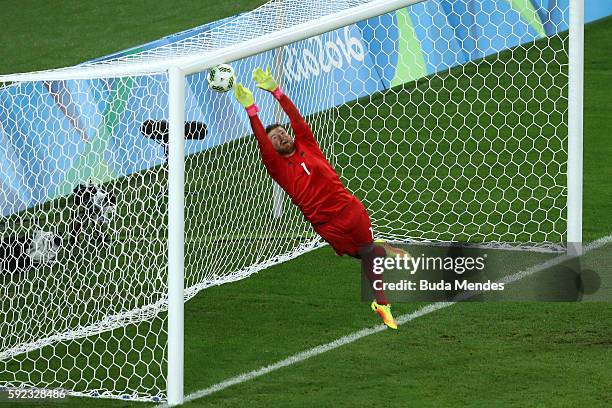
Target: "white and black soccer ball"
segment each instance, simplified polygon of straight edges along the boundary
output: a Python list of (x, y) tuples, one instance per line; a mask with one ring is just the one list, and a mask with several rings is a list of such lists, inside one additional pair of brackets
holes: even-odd
[(235, 80), (235, 74), (233, 69), (230, 65), (226, 64), (221, 64), (217, 66), (212, 68), (208, 71), (207, 78), (208, 83), (210, 88), (215, 91), (223, 93), (231, 90), (234, 84)]
[(58, 236), (52, 232), (39, 229), (35, 231), (32, 237), (27, 253), (34, 264), (39, 264), (50, 263), (56, 258), (60, 248), (60, 240)]

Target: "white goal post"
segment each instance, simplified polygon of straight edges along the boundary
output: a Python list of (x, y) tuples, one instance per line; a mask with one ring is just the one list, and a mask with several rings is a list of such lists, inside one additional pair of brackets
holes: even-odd
[[(5, 164), (0, 181), (4, 245), (12, 245), (11, 237), (22, 236), (26, 244), (33, 231), (53, 231), (75, 244), (55, 251), (52, 262), (18, 265), (0, 277), (4, 300), (0, 305), (0, 387), (63, 388), (73, 395), (182, 403), (184, 396), (184, 303), (203, 289), (238, 280), (319, 247), (323, 244), (264, 172), (244, 114), (230, 94), (217, 94), (206, 88), (205, 71), (223, 62), (233, 65), (240, 81), (248, 84), (253, 67), (282, 65), (281, 84), (307, 119), (323, 149), (347, 186), (368, 207), (377, 236), (393, 242), (462, 242), (513, 249), (564, 251), (579, 256), (582, 244), (582, 164), (584, 40), (584, 0), (559, 0), (547, 9), (544, 1), (473, 0), (272, 0), (259, 8), (195, 36), (149, 50), (63, 69), (0, 76), (0, 158)], [(88, 216), (99, 210), (78, 204), (77, 186), (90, 183), (115, 195), (114, 216), (87, 230)], [(254, 92), (264, 122), (278, 121), (279, 111), (262, 93)], [(144, 120), (168, 121), (166, 135), (144, 135)], [(205, 138), (190, 141), (187, 122), (202, 121), (207, 125)], [(138, 345), (123, 343), (125, 338), (138, 339)], [(99, 370), (106, 363), (113, 369)]]
[(567, 203), (568, 207), (567, 248), (568, 253), (574, 255), (582, 255), (582, 249), (583, 164), (583, 132), (584, 86), (584, 0), (574, 0), (569, 2), (569, 56), (568, 95), (568, 165), (567, 176), (568, 196)]

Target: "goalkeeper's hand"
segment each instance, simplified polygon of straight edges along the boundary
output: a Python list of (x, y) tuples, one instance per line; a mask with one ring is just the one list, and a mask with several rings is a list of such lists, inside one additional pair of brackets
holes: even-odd
[(271, 92), (275, 91), (279, 86), (271, 74), (269, 66), (264, 72), (262, 68), (258, 67), (253, 72), (253, 79), (255, 82), (257, 87), (264, 90)]
[(238, 82), (234, 87), (234, 94), (237, 101), (246, 109), (254, 105), (254, 99), (251, 91)]

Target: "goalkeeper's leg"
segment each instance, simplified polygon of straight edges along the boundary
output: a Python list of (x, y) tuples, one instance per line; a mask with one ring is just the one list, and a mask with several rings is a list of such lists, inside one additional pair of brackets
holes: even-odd
[(382, 246), (372, 243), (363, 245), (359, 248), (357, 258), (360, 258), (362, 271), (369, 282), (371, 286), (376, 303), (380, 305), (387, 305), (388, 303), (383, 290), (379, 289), (377, 291), (376, 287), (382, 287), (383, 279), (383, 274), (378, 274), (374, 272), (374, 263), (376, 258), (385, 257), (386, 251)]
[(374, 263), (376, 258), (387, 256), (387, 250), (381, 245), (374, 242), (370, 218), (363, 204), (356, 198), (343, 209), (333, 221), (315, 227), (316, 232), (329, 243), (340, 256), (347, 254), (360, 260), (362, 271), (370, 284), (375, 299), (370, 308), (379, 314), (386, 325), (392, 328), (398, 328), (392, 315), (385, 295), (382, 289), (383, 279), (383, 274), (374, 273)]
[(362, 270), (364, 274), (370, 283), (374, 296), (376, 300), (371, 305), (371, 309), (379, 315), (387, 326), (393, 329), (397, 329), (397, 323), (391, 312), (391, 305), (388, 304), (387, 299), (382, 289), (383, 281), (383, 274), (378, 274), (374, 272), (374, 263), (376, 258), (386, 257), (387, 252), (383, 246), (375, 243), (366, 244), (361, 246), (358, 254), (361, 260)]

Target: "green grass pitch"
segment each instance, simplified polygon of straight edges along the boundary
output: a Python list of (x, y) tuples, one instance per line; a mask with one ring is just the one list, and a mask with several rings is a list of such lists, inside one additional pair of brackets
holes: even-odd
[[(187, 404), (187, 406), (254, 407), (373, 406), (604, 406), (612, 404), (610, 395), (612, 354), (612, 309), (608, 303), (492, 303), (474, 303), (451, 306), (402, 326), (398, 333), (382, 332), (317, 357)], [(358, 265), (353, 259), (336, 257), (328, 246), (235, 283), (207, 289), (185, 305), (185, 393), (197, 391), (227, 378), (257, 368), (378, 323), (377, 319), (359, 299)], [(204, 2), (181, 0), (168, 5), (155, 1), (119, 2), (115, 0), (40, 2), (31, 0), (2, 5), (2, 57), (0, 67), (2, 73), (37, 70), (74, 64), (252, 8), (262, 1)], [(612, 153), (610, 116), (612, 68), (612, 17), (585, 27), (585, 58), (584, 237), (587, 242), (612, 233), (612, 167), (608, 163)], [(123, 407), (144, 405), (122, 401), (70, 398), (60, 402), (24, 403), (17, 406), (98, 406)], [(414, 311), (420, 305), (406, 304), (395, 307), (398, 314)], [(206, 192), (201, 182), (187, 187)]]

